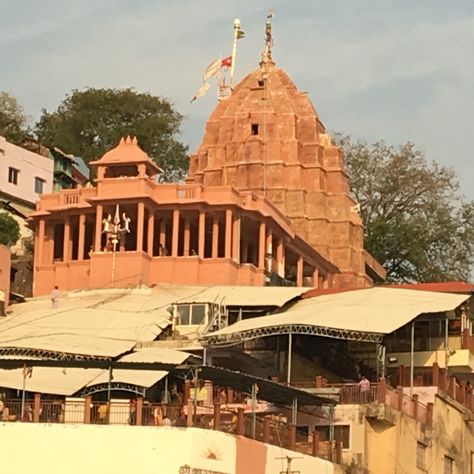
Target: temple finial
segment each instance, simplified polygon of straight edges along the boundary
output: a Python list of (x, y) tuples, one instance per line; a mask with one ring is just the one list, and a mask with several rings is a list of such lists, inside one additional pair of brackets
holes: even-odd
[(270, 8), (267, 13), (265, 29), (265, 48), (262, 54), (262, 59), (260, 65), (262, 66), (270, 64), (273, 65), (275, 64), (272, 58), (272, 48), (273, 44), (272, 27), (272, 19), (274, 16), (274, 11)]

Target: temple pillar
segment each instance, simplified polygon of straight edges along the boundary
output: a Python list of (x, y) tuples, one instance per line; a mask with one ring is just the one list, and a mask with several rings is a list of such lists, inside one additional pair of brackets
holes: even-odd
[(147, 252), (150, 257), (153, 257), (154, 230), (154, 225), (155, 219), (154, 212), (150, 210), (149, 209), (148, 224), (147, 245)]
[(302, 287), (303, 285), (303, 269), (304, 265), (303, 258), (300, 256), (299, 255), (297, 262), (297, 268), (296, 283), (298, 287)]
[(319, 287), (319, 271), (316, 267), (313, 272), (313, 283), (312, 283), (314, 288), (318, 289)]
[(137, 233), (136, 250), (140, 253), (143, 249), (144, 227), (144, 212), (145, 208), (143, 202), (139, 202), (137, 206)]
[(212, 228), (212, 252), (211, 254), (212, 258), (218, 258), (218, 252), (219, 230), (219, 221), (217, 217), (213, 217)]
[(224, 256), (229, 259), (232, 258), (232, 210), (228, 209), (227, 209), (225, 213), (225, 252)]
[(71, 227), (70, 218), (66, 217), (64, 221), (63, 247), (63, 261), (65, 262), (70, 261), (71, 257), (70, 252)]
[(266, 240), (266, 250), (265, 259), (267, 255), (270, 256), (269, 262), (268, 262), (266, 270), (269, 272), (273, 272), (273, 231), (269, 228), (267, 233)]
[(261, 222), (259, 226), (259, 236), (258, 259), (258, 268), (261, 269), (265, 270), (265, 258), (266, 250), (265, 252), (266, 244), (266, 226), (264, 222)]
[(184, 221), (184, 247), (183, 245), (184, 256), (189, 256), (190, 254), (190, 223), (189, 219), (186, 218)]
[(96, 252), (100, 252), (101, 250), (101, 240), (102, 230), (103, 210), (103, 206), (99, 204), (96, 207), (96, 219), (95, 230), (94, 251)]
[(204, 258), (205, 238), (205, 219), (206, 215), (204, 211), (200, 211), (199, 216), (199, 226), (198, 247), (198, 254), (200, 258)]
[(233, 246), (233, 259), (238, 263), (240, 263), (240, 249), (241, 227), (241, 217), (238, 215), (236, 215), (233, 222), (233, 236), (232, 240)]
[(85, 214), (80, 214), (79, 219), (78, 239), (78, 243), (77, 250), (78, 260), (83, 260), (84, 258), (85, 236), (86, 222), (86, 218)]
[(40, 219), (38, 225), (37, 239), (38, 239), (37, 245), (35, 245), (36, 264), (38, 265), (42, 265), (43, 264), (43, 260), (45, 240), (45, 221), (44, 219)]
[(171, 253), (173, 257), (177, 257), (178, 255), (178, 251), (179, 229), (179, 222), (180, 214), (179, 210), (175, 209), (173, 212), (172, 233), (172, 249)]
[(276, 251), (277, 267), (277, 271), (278, 275), (282, 278), (285, 278), (285, 252), (283, 240), (279, 239), (278, 242)]

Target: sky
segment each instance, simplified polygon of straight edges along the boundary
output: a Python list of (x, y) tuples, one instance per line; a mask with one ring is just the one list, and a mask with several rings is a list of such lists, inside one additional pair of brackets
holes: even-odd
[[(308, 93), (327, 129), (344, 133), (372, 142), (382, 139), (394, 146), (411, 140), (432, 160), (454, 168), (460, 179), (464, 196), (474, 200), (474, 164), (471, 140), (474, 124), (474, 2), (470, 0), (291, 0), (271, 3), (275, 12), (273, 56), (277, 65), (285, 70), (300, 89)], [(257, 67), (263, 47), (265, 17), (269, 4), (255, 0), (40, 0), (0, 0), (0, 89), (9, 92), (20, 101), (32, 123), (39, 118), (42, 107), (52, 112), (70, 90), (91, 87), (133, 88), (167, 98), (183, 116), (182, 139), (194, 153), (200, 142), (206, 121), (216, 104), (215, 84), (204, 98), (190, 104), (190, 100), (200, 85), (203, 70), (212, 60), (230, 55), (234, 20), (238, 17), (247, 36), (238, 43), (236, 78), (240, 79)]]

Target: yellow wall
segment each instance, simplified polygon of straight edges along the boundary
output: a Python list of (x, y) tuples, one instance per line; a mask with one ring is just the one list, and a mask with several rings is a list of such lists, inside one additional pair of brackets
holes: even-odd
[[(359, 405), (339, 405), (335, 412), (335, 423), (351, 424), (351, 449), (343, 454), (345, 464), (367, 469), (353, 472), (365, 472), (369, 474), (444, 474), (444, 457), (449, 455), (454, 461), (454, 474), (474, 474), (470, 465), (472, 456), (474, 462), (474, 421), (465, 421), (466, 413), (462, 407), (450, 399), (434, 396), (433, 422), (432, 428), (417, 422), (414, 419), (388, 407), (379, 406), (378, 417), (373, 416), (372, 408)], [(425, 469), (417, 468), (417, 448), (418, 442), (425, 446)]]

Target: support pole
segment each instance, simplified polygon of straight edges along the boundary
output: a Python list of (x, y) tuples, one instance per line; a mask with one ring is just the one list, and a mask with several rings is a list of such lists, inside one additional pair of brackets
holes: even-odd
[(290, 326), (288, 343), (288, 350), (287, 379), (287, 384), (289, 387), (291, 383), (292, 353), (292, 326)]
[(292, 424), (296, 426), (297, 422), (297, 418), (298, 404), (297, 398), (294, 398), (292, 402)]
[(25, 408), (26, 388), (26, 380), (28, 372), (28, 370), (25, 365), (23, 369), (23, 380), (22, 391), (21, 410), (21, 420), (23, 421), (27, 421), (29, 420), (25, 420)]
[(110, 364), (109, 369), (109, 373), (107, 391), (107, 423), (110, 424), (110, 418), (111, 400), (111, 387), (113, 376), (112, 371), (112, 367)]
[(445, 363), (446, 377), (449, 381), (449, 373), (448, 368), (450, 355), (449, 352), (449, 320), (447, 316), (446, 315), (445, 322), (445, 339), (444, 343), (445, 349)]
[(255, 383), (253, 384), (252, 385), (251, 397), (252, 417), (252, 438), (256, 440), (256, 405), (257, 387)]
[(410, 347), (411, 351), (410, 358), (410, 397), (414, 396), (413, 395), (414, 373), (414, 345), (415, 327), (415, 323), (416, 322), (412, 321), (411, 326), (411, 343)]
[(237, 50), (237, 42), (239, 37), (240, 29), (240, 18), (239, 20), (238, 18), (234, 20), (234, 35), (233, 39), (232, 56), (231, 66), (230, 77), (230, 81), (232, 87), (233, 85), (234, 73), (235, 69), (235, 65)]

